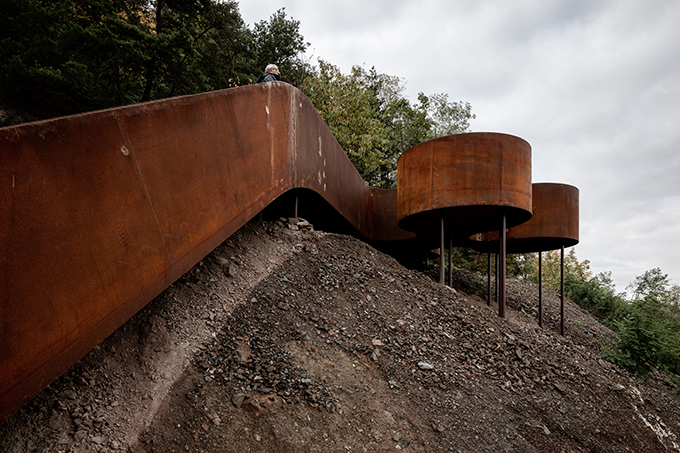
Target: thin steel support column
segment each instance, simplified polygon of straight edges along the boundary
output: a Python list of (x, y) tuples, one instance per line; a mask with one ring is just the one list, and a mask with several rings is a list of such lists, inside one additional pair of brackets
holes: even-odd
[(561, 317), (561, 326), (560, 330), (563, 337), (564, 335), (564, 245), (562, 245), (561, 250), (561, 294), (560, 292), (561, 298), (561, 305), (560, 309)]
[(295, 201), (294, 217), (297, 218), (298, 218), (298, 196), (296, 196)]
[(496, 252), (495, 257), (495, 289), (494, 293), (495, 301), (498, 302), (500, 297), (499, 292), (500, 287), (499, 283), (500, 267), (500, 254)]
[(500, 260), (499, 291), (499, 316), (505, 319), (506, 288), (505, 290), (506, 267), (506, 217), (504, 213), (502, 217), (501, 227), (499, 232), (500, 242)]
[(538, 309), (539, 327), (543, 328), (542, 318), (543, 320), (542, 309), (542, 253), (540, 250), (538, 253)]
[(440, 226), (440, 284), (443, 285), (444, 283), (444, 278), (445, 274), (444, 267), (445, 263), (444, 232), (444, 219), (441, 215)]
[(448, 254), (449, 264), (448, 262), (449, 278), (449, 286), (453, 288), (452, 280), (453, 272), (452, 261), (453, 235), (452, 233), (449, 239)]
[(488, 264), (487, 285), (487, 305), (491, 306), (491, 299), (492, 295), (491, 282), (491, 253), (489, 250), (488, 255)]

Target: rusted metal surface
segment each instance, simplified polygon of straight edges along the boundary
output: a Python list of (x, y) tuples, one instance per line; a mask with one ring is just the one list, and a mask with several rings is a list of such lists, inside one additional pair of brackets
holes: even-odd
[(445, 261), (445, 251), (444, 247), (445, 241), (445, 221), (443, 215), (440, 219), (440, 248), (439, 246), (440, 256), (439, 268), (440, 274), (440, 284), (444, 285), (445, 267), (444, 265)]
[[(579, 189), (571, 185), (555, 183), (534, 183), (532, 192), (533, 206), (533, 217), (527, 222), (509, 229), (507, 233), (507, 241), (508, 253), (530, 253), (555, 250), (576, 245), (579, 241)], [(479, 251), (498, 251), (498, 231), (473, 235), (465, 245)]]
[(284, 83), (269, 83), (0, 129), (0, 385), (0, 423), (8, 417), (282, 193), (297, 187), (316, 191), (365, 237), (376, 240), (404, 239), (414, 236), (396, 227), (396, 203), (391, 209), (395, 223), (390, 228), (388, 217), (373, 218), (371, 200), (389, 204), (364, 183), (310, 102), (296, 89)]
[[(507, 253), (539, 253), (539, 294), (538, 321), (541, 328), (543, 324), (542, 287), (542, 256), (541, 252), (561, 249), (561, 281), (560, 332), (564, 336), (564, 248), (576, 245), (579, 241), (579, 192), (577, 188), (571, 185), (555, 183), (534, 183), (533, 188), (533, 217), (527, 222), (507, 230)], [(489, 252), (499, 250), (499, 232), (490, 232), (473, 235), (466, 244), (475, 250)]]
[(532, 203), (531, 168), (531, 147), (525, 140), (511, 135), (496, 133), (468, 133), (438, 138), (415, 146), (406, 151), (398, 160), (398, 221), (400, 228), (436, 238), (440, 220), (443, 217), (450, 233), (462, 239), (474, 233), (497, 230), (502, 215), (506, 216), (508, 226), (518, 225), (530, 219)]
[(564, 333), (564, 298), (565, 294), (564, 279), (564, 246), (561, 246), (561, 258), (560, 277), (561, 275), (560, 290), (560, 332), (563, 337)]
[(370, 187), (370, 210), (371, 212), (368, 236), (372, 238), (380, 238), (381, 241), (403, 241), (406, 239), (414, 238), (415, 234), (407, 232), (397, 226), (397, 189), (381, 189)]
[(487, 305), (491, 305), (492, 296), (491, 273), (492, 275), (491, 266), (491, 253), (488, 253), (487, 256), (488, 263), (487, 264)]
[(267, 83), (0, 129), (0, 423), (12, 414), (255, 215), (285, 199), (287, 213), (314, 211), (307, 203), (327, 205), (368, 241), (394, 248), (429, 251), (438, 243), (443, 258), (445, 233), (452, 245), (475, 233), (498, 229), (502, 218), (513, 227), (531, 218), (531, 147), (522, 139), (504, 134), (473, 133), (437, 139), (412, 148), (399, 159), (399, 189), (372, 189), (365, 184), (311, 103), (296, 89), (284, 83)]
[(502, 216), (501, 225), (499, 231), (500, 240), (499, 263), (498, 283), (499, 291), (498, 305), (499, 307), (499, 315), (501, 318), (505, 318), (506, 299), (506, 267), (507, 245), (506, 239), (507, 221), (506, 217)]
[(398, 160), (398, 225), (403, 229), (417, 233), (421, 237), (436, 239), (436, 226), (440, 225), (440, 283), (444, 283), (444, 236), (446, 231), (460, 243), (472, 234), (501, 228), (502, 235), (499, 272), (499, 316), (505, 317), (505, 227), (518, 225), (530, 219), (532, 203), (531, 164), (531, 147), (525, 140), (511, 135), (495, 133), (467, 133), (438, 138), (415, 146), (405, 152)]
[(453, 260), (453, 239), (451, 236), (449, 239), (448, 254), (448, 258), (449, 260), (448, 265), (449, 275), (448, 279), (449, 283), (449, 287), (453, 287), (453, 266), (452, 262)]
[(539, 282), (538, 291), (539, 291), (538, 296), (538, 313), (539, 327), (543, 327), (543, 316), (542, 293), (542, 253), (540, 250), (538, 253), (538, 278)]

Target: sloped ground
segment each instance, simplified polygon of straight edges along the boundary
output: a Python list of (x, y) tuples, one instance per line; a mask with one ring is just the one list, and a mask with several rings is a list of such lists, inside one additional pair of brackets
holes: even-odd
[(611, 333), (570, 301), (566, 301), (566, 337), (559, 336), (559, 298), (544, 290), (545, 328), (539, 329), (535, 320), (537, 286), (517, 281), (508, 281), (508, 320), (503, 320), (474, 293), (484, 288), (478, 277), (465, 271), (455, 271), (455, 290), (441, 286), (422, 273), (405, 269), (391, 258), (350, 237), (314, 232), (309, 227), (293, 230), (287, 222), (267, 223), (251, 222), (0, 427), (0, 451), (15, 452), (49, 451), (218, 452), (484, 451), (554, 452), (589, 451), (680, 451), (680, 400), (667, 376), (660, 375), (643, 382), (600, 358), (599, 352), (611, 339)]

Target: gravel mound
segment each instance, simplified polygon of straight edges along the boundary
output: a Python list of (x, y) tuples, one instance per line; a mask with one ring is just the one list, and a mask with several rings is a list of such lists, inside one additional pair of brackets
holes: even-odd
[(537, 285), (510, 279), (507, 284), (508, 319), (497, 318), (497, 309), (484, 301), (486, 278), (463, 270), (454, 271), (454, 289), (439, 285), (428, 275), (438, 275), (436, 268), (420, 272), (404, 268), (392, 258), (351, 237), (317, 232), (306, 221), (250, 222), (27, 405), (0, 428), (0, 452), (56, 451), (73, 452), (234, 452), (493, 451), (539, 452), (552, 451), (680, 451), (680, 400), (670, 379), (659, 373), (643, 382), (601, 358), (601, 350), (613, 340), (610, 332), (568, 299), (566, 303), (566, 337), (559, 336), (559, 296), (544, 289), (544, 329), (536, 323)]

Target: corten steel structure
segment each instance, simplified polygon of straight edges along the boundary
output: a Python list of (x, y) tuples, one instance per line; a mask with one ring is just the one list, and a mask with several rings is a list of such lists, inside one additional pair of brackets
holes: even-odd
[[(398, 223), (401, 228), (414, 232), (420, 237), (431, 238), (433, 249), (437, 240), (440, 250), (440, 283), (444, 284), (444, 262), (445, 238), (449, 235), (451, 245), (458, 244), (475, 232), (498, 230), (501, 234), (501, 248), (504, 247), (506, 227), (518, 225), (529, 220), (532, 214), (531, 147), (525, 140), (511, 135), (496, 133), (466, 133), (434, 139), (415, 146), (406, 151), (398, 160)], [(505, 317), (505, 292), (502, 286), (499, 304), (499, 316)], [(501, 249), (501, 272), (505, 273), (505, 252)]]
[(399, 190), (372, 189), (365, 184), (309, 100), (293, 86), (276, 82), (166, 100), (0, 129), (0, 423), (12, 414), (254, 216), (276, 204), (293, 192), (303, 203), (317, 203), (313, 210), (330, 211), (368, 241), (381, 244), (408, 244), (430, 251), (430, 234), (446, 223), (450, 240), (485, 231), (516, 225), (531, 218), (530, 147), (524, 140), (504, 134), (467, 134), (435, 140), (411, 149), (399, 161)]
[(396, 227), (396, 190), (371, 189), (366, 185), (308, 99), (298, 90), (285, 83), (269, 83), (120, 108), (0, 129), (0, 382), (0, 423), (13, 413), (254, 216), (287, 191), (304, 188), (316, 193), (367, 239), (382, 241), (404, 240), (414, 235)]
[[(571, 185), (556, 183), (534, 183), (532, 192), (533, 204), (533, 217), (527, 222), (509, 229), (507, 233), (507, 253), (539, 253), (539, 325), (542, 326), (542, 293), (541, 289), (542, 267), (542, 252), (561, 249), (561, 333), (564, 334), (564, 248), (576, 245), (579, 241), (579, 189)], [(466, 245), (478, 251), (489, 253), (489, 264), (491, 253), (497, 253), (499, 249), (499, 234), (494, 232), (473, 235)], [(490, 287), (490, 263), (489, 265), (489, 289), (488, 302), (491, 302)]]

